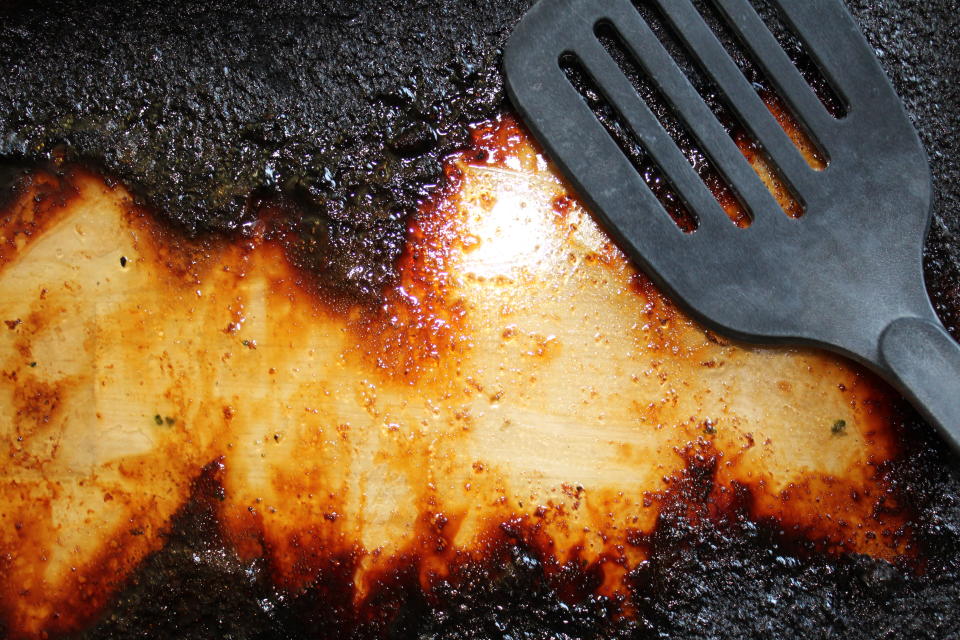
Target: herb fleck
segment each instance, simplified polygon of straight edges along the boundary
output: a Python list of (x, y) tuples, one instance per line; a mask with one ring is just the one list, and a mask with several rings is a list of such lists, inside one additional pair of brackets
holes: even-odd
[(158, 414), (157, 413), (154, 417), (154, 421), (156, 425), (161, 426), (163, 425), (163, 418)]
[(126, 267), (127, 263), (127, 259), (125, 256), (121, 256), (119, 261), (120, 261), (121, 268), (122, 267)]
[(35, 368), (37, 366), (37, 362), (35, 361), (33, 361), (29, 363), (29, 365), (31, 368)]
[(844, 434), (847, 425), (845, 420), (841, 419), (834, 422), (831, 428), (831, 433), (834, 435), (840, 435)]

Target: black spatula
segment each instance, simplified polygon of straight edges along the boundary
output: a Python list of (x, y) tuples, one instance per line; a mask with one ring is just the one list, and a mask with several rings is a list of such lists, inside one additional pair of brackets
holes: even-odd
[[(927, 297), (922, 275), (922, 250), (931, 215), (931, 182), (926, 154), (896, 94), (841, 0), (771, 0), (848, 107), (844, 118), (832, 117), (748, 0), (710, 0), (798, 119), (830, 159), (822, 172), (810, 167), (691, 0), (643, 0), (657, 9), (704, 73), (711, 78), (728, 104), (805, 207), (802, 219), (788, 218), (703, 99), (630, 0), (542, 0), (520, 21), (503, 55), (511, 100), (541, 143), (609, 231), (642, 269), (707, 325), (734, 338), (761, 343), (803, 344), (829, 348), (865, 363), (898, 387), (960, 454), (960, 349), (938, 320)], [(753, 221), (747, 229), (736, 227), (597, 36), (597, 28), (605, 25), (618, 31), (626, 49), (728, 184)], [(645, 181), (560, 66), (572, 56), (699, 221), (695, 233), (684, 233), (672, 220)]]

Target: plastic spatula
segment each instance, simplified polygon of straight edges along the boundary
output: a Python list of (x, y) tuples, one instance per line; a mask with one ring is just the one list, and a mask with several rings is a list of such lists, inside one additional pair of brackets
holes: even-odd
[[(703, 99), (630, 0), (540, 0), (518, 24), (503, 54), (507, 84), (513, 103), (545, 149), (608, 230), (641, 268), (704, 324), (734, 338), (758, 343), (824, 346), (866, 364), (896, 386), (960, 454), (960, 348), (938, 321), (924, 288), (921, 253), (931, 217), (931, 181), (927, 157), (903, 107), (871, 50), (841, 0), (769, 0), (800, 39), (849, 110), (843, 119), (831, 116), (748, 0), (710, 0), (793, 113), (828, 156), (829, 166), (819, 172), (808, 164), (691, 0), (642, 0), (657, 9), (693, 59), (718, 88), (724, 99), (804, 206), (806, 214), (797, 220), (787, 217)], [(753, 223), (746, 229), (736, 227), (597, 36), (601, 24), (614, 27), (628, 51), (748, 211)], [(560, 66), (567, 55), (575, 59), (698, 220), (694, 233), (682, 232)]]

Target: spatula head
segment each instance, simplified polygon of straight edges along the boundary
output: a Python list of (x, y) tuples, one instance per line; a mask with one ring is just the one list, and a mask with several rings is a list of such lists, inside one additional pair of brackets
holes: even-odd
[[(934, 316), (922, 282), (922, 248), (930, 217), (931, 189), (928, 161), (911, 123), (872, 51), (840, 0), (770, 0), (800, 39), (847, 108), (841, 119), (829, 113), (748, 0), (711, 0), (723, 19), (766, 74), (803, 129), (818, 142), (829, 162), (823, 171), (811, 168), (691, 0), (640, 0), (659, 12), (698, 67), (719, 89), (723, 99), (762, 149), (807, 213), (799, 220), (788, 217), (631, 0), (541, 0), (524, 18), (509, 41), (504, 58), (508, 90), (517, 109), (546, 150), (608, 230), (639, 265), (704, 323), (737, 338), (763, 342), (795, 342), (826, 346), (871, 363), (878, 362), (876, 339), (891, 321), (902, 316)], [(627, 50), (730, 187), (753, 221), (747, 229), (735, 226), (637, 90), (598, 39), (597, 27), (614, 28)], [(560, 66), (569, 57), (576, 61), (699, 222), (694, 233), (683, 233)]]

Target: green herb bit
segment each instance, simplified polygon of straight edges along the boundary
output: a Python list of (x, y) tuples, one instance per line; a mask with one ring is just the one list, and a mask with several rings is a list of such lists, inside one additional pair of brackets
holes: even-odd
[(154, 417), (154, 421), (156, 425), (161, 426), (163, 425), (163, 418), (158, 414), (157, 413)]
[(844, 434), (847, 424), (845, 420), (841, 419), (834, 422), (831, 428), (831, 433), (834, 435), (840, 435)]

